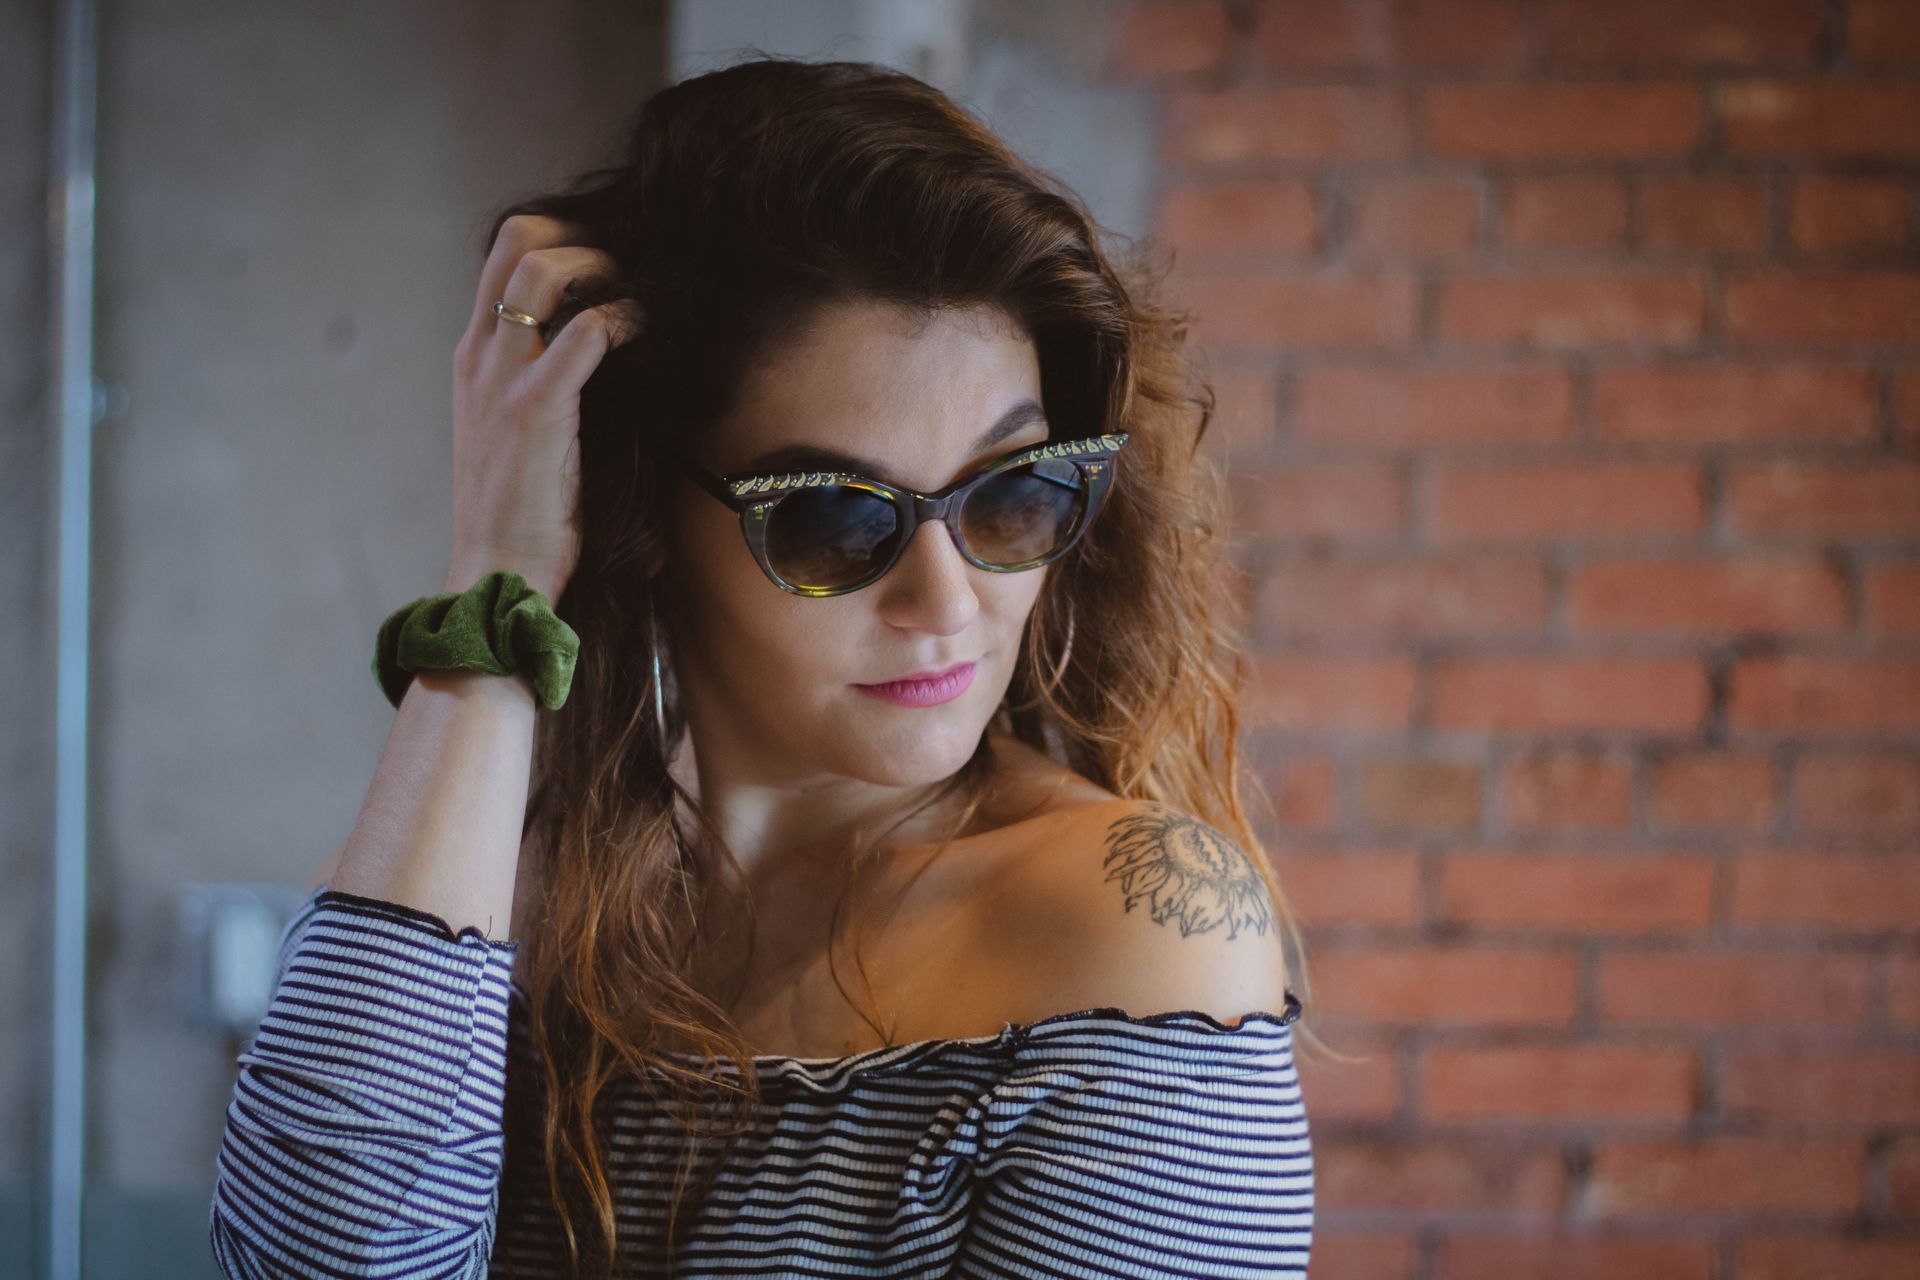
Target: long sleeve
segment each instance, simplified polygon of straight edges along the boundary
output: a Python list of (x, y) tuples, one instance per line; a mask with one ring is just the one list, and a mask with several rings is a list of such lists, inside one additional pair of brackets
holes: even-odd
[(503, 1156), (509, 988), (516, 941), (489, 941), (474, 927), (455, 934), (443, 919), (410, 907), (323, 888), (310, 896), (283, 933), (275, 991), (256, 1037), (241, 1055), (218, 1158), (209, 1229), (215, 1261), (230, 1280), (293, 1276), (484, 1277), (493, 1245)]
[(1290, 1024), (1299, 1009), (1291, 995), (1286, 1016), (1257, 1012), (1231, 1028), (1193, 1012), (1139, 1019), (1119, 1015), (1108, 1026), (1080, 1018), (1063, 1034), (1026, 1042), (988, 1099), (968, 1227), (950, 1275), (953, 1280), (1120, 1277), (1267, 1278), (1306, 1275), (1313, 1220), (1313, 1166), (1305, 1111), (1291, 1055)]

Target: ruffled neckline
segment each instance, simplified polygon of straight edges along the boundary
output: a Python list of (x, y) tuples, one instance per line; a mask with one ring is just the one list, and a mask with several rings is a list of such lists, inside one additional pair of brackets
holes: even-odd
[[(1291, 990), (1286, 991), (1283, 1011), (1252, 1010), (1231, 1026), (1200, 1010), (1175, 1010), (1136, 1015), (1118, 1006), (1097, 1006), (1055, 1014), (1025, 1023), (1005, 1023), (1001, 1031), (975, 1037), (931, 1038), (830, 1057), (754, 1055), (750, 1058), (763, 1083), (790, 1082), (817, 1092), (828, 1092), (863, 1078), (902, 1072), (948, 1053), (971, 1049), (989, 1055), (1018, 1048), (1032, 1041), (1070, 1035), (1086, 1024), (1107, 1024), (1131, 1029), (1172, 1028), (1206, 1037), (1229, 1037), (1236, 1042), (1283, 1032), (1302, 1015), (1302, 1004)], [(304, 906), (315, 908), (331, 905), (386, 915), (421, 927), (450, 943), (478, 942), (491, 952), (512, 956), (520, 948), (517, 940), (488, 938), (471, 924), (457, 931), (442, 917), (415, 907), (319, 885), (310, 890)], [(676, 1051), (660, 1051), (663, 1057), (694, 1065), (708, 1060), (701, 1055)], [(526, 1000), (526, 993), (509, 974), (509, 1005)], [(738, 1074), (733, 1059), (722, 1057), (714, 1065), (725, 1076)]]
[[(1118, 1006), (1099, 1006), (1059, 1013), (1025, 1023), (1006, 1023), (1000, 1032), (974, 1037), (930, 1038), (830, 1057), (802, 1057), (787, 1055), (751, 1055), (762, 1084), (786, 1082), (824, 1093), (856, 1080), (899, 1073), (955, 1051), (972, 1050), (989, 1055), (1018, 1048), (1030, 1041), (1072, 1033), (1083, 1024), (1116, 1023), (1132, 1029), (1170, 1027), (1203, 1035), (1244, 1038), (1280, 1032), (1299, 1019), (1303, 1005), (1289, 990), (1283, 1012), (1250, 1011), (1236, 1024), (1225, 1024), (1204, 1011), (1188, 1009), (1135, 1015)], [(700, 1054), (666, 1050), (661, 1055), (688, 1064), (707, 1062)], [(738, 1074), (732, 1058), (717, 1058), (714, 1068), (729, 1078)]]

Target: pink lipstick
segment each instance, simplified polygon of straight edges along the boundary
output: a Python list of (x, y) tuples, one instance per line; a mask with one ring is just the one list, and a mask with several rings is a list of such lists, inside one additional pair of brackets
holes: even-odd
[(965, 662), (931, 675), (904, 679), (878, 684), (857, 684), (855, 688), (902, 706), (921, 707), (938, 705), (958, 698), (970, 685), (976, 671), (976, 663)]

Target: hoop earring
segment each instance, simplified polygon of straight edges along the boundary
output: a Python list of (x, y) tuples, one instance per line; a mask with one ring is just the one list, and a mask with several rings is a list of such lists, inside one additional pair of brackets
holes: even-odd
[(663, 760), (668, 757), (668, 734), (664, 703), (661, 655), (663, 642), (658, 613), (658, 596), (654, 593), (649, 603), (649, 624), (651, 644), (651, 680), (653, 705), (655, 714), (657, 739)]
[(1054, 665), (1053, 675), (1045, 682), (1045, 689), (1049, 693), (1056, 689), (1064, 677), (1067, 664), (1071, 656), (1075, 634), (1074, 630), (1075, 620), (1073, 604), (1069, 599), (1066, 636), (1060, 657)]

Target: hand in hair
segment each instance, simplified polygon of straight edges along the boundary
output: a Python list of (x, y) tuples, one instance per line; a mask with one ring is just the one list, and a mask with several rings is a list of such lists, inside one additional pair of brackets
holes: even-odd
[[(566, 314), (570, 284), (585, 278), (612, 275), (616, 271), (610, 254), (578, 243), (578, 228), (551, 216), (515, 215), (502, 221), (482, 270), (470, 322), (455, 350), (453, 362), (454, 477), (452, 558), (444, 591), (461, 591), (492, 570), (512, 569), (552, 600), (558, 599), (579, 560), (579, 429), (581, 389), (609, 351), (638, 335), (644, 319), (638, 303), (628, 298)], [(543, 322), (537, 328), (494, 315), (497, 299)]]

